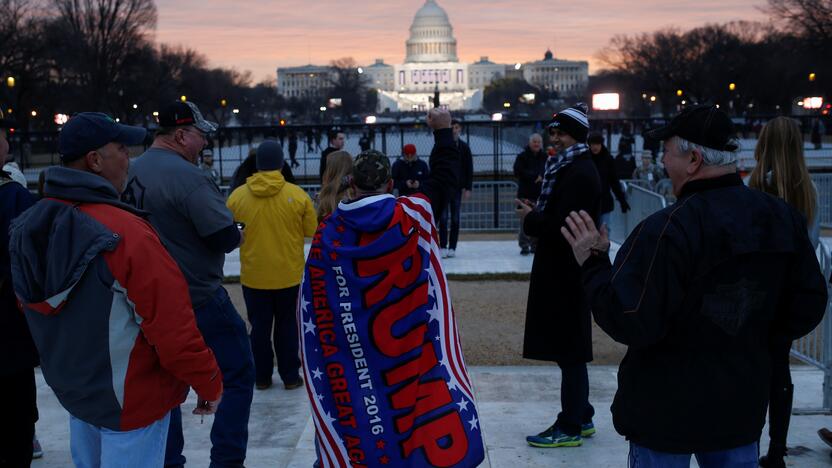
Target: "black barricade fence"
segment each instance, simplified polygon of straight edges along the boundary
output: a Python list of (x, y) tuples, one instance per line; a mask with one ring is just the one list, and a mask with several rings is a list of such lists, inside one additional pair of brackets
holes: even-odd
[[(408, 122), (366, 124), (261, 126), (257, 127), (223, 127), (210, 137), (209, 144), (214, 154), (214, 165), (221, 173), (224, 180), (229, 180), (238, 166), (247, 156), (250, 150), (266, 139), (276, 139), (282, 142), (287, 163), (291, 161), (292, 135), (296, 141), (294, 174), (301, 183), (319, 183), (320, 154), (328, 145), (327, 132), (337, 127), (346, 134), (345, 150), (354, 155), (361, 151), (360, 143), (364, 140), (374, 149), (384, 152), (393, 160), (401, 156), (403, 145), (413, 144), (421, 158), (427, 159), (433, 145), (433, 135), (429, 128), (418, 119), (410, 118)], [(497, 122), (486, 120), (478, 121), (468, 120), (463, 122), (463, 130), (460, 138), (470, 146), (473, 157), (474, 172), (477, 179), (498, 181), (513, 179), (512, 168), (517, 155), (522, 151), (533, 133), (541, 134), (547, 147), (546, 121), (523, 121), (505, 120)], [(30, 182), (36, 181), (41, 168), (60, 163), (57, 151), (57, 132), (27, 132), (18, 130), (10, 135), (12, 157), (25, 171)], [(665, 119), (604, 119), (597, 116), (591, 118), (591, 129), (602, 132), (612, 155), (629, 148), (637, 159), (645, 148), (645, 142), (641, 135), (643, 131), (666, 123)], [(748, 171), (754, 167), (753, 153), (757, 134), (765, 119), (750, 119), (738, 125), (738, 135), (741, 139), (740, 169)], [(808, 121), (803, 127), (806, 131), (806, 155), (810, 168), (815, 171), (832, 168), (832, 143), (826, 142), (817, 150), (809, 141)], [(619, 147), (623, 134), (633, 134), (633, 145)], [(648, 149), (652, 149), (654, 158), (661, 157), (661, 145), (648, 145)], [(131, 154), (139, 154), (143, 148), (131, 148)]]

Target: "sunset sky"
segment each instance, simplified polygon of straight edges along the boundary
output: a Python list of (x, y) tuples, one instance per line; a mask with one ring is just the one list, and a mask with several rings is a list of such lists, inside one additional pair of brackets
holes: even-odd
[[(241, 0), (157, 0), (159, 18), (156, 37), (160, 42), (191, 47), (206, 55), (212, 65), (252, 71), (255, 81), (274, 78), (276, 67), (326, 63), (335, 58), (353, 57), (361, 64), (371, 64), (375, 58), (383, 58), (388, 64), (402, 63), (412, 17), (425, 0)], [(458, 44), (458, 56), (464, 62), (472, 62), (485, 55), (497, 63), (512, 63), (541, 59), (548, 46), (558, 58), (589, 60), (591, 74), (600, 68), (596, 55), (614, 35), (647, 32), (670, 26), (687, 29), (708, 23), (738, 20), (765, 20), (766, 16), (760, 10), (766, 0), (570, 0), (437, 0), (449, 15)]]

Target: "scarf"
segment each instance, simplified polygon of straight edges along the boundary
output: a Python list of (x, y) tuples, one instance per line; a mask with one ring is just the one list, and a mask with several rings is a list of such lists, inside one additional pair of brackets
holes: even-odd
[(535, 207), (535, 211), (542, 212), (544, 211), (557, 179), (557, 174), (564, 168), (569, 166), (577, 156), (589, 150), (588, 146), (582, 143), (578, 143), (560, 152), (557, 156), (548, 158), (546, 162), (541, 192)]
[(343, 203), (317, 228), (308, 257), (297, 311), (304, 377), (320, 449), (319, 458), (322, 468), (355, 466), (386, 467), (477, 466), (484, 458), (483, 442), (471, 382), (465, 368), (447, 282), (441, 266), (436, 230), (429, 202), (421, 196), (395, 198), (385, 193)]

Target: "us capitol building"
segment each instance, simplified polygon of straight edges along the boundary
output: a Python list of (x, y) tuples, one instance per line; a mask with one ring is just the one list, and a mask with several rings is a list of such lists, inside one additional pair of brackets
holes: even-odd
[[(378, 111), (400, 111), (425, 110), (431, 107), (435, 91), (439, 90), (441, 104), (453, 110), (477, 110), (481, 108), (484, 88), (494, 80), (502, 78), (521, 78), (540, 88), (559, 92), (562, 96), (583, 95), (588, 81), (588, 63), (584, 61), (571, 61), (555, 59), (551, 51), (547, 51), (543, 60), (521, 64), (496, 64), (483, 57), (477, 62), (469, 64), (461, 63), (457, 55), (457, 44), (448, 15), (434, 0), (427, 0), (417, 12), (410, 27), (410, 36), (406, 43), (406, 56), (403, 64), (391, 65), (378, 58), (374, 64), (357, 69), (366, 77), (369, 88), (377, 89), (379, 98)], [(307, 65), (302, 67), (277, 68), (277, 92), (287, 98), (303, 98), (319, 96), (330, 85), (331, 69), (326, 66)]]

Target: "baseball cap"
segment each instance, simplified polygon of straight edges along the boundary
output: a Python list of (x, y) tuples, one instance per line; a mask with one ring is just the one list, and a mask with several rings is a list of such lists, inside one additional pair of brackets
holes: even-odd
[(353, 163), (353, 181), (356, 186), (364, 190), (376, 190), (391, 179), (391, 174), (390, 162), (387, 156), (380, 152), (375, 150), (368, 150), (359, 154), (355, 159)]
[(60, 131), (58, 143), (58, 150), (63, 162), (70, 162), (80, 158), (90, 152), (98, 149), (112, 142), (121, 143), (127, 145), (137, 145), (143, 143), (147, 132), (145, 128), (118, 124), (108, 115), (96, 112), (82, 112), (70, 118)]
[(210, 133), (216, 131), (218, 127), (216, 123), (205, 120), (196, 105), (189, 101), (175, 101), (164, 108), (159, 114), (158, 121), (160, 126), (168, 128), (184, 126), (192, 126), (205, 133)]
[(414, 155), (417, 153), (417, 149), (415, 145), (413, 144), (405, 144), (403, 148), (403, 154), (406, 155)]
[(661, 141), (677, 136), (696, 144), (721, 151), (736, 151), (738, 146), (735, 140), (735, 133), (733, 123), (726, 113), (711, 105), (700, 105), (686, 108), (682, 112), (672, 119), (668, 125), (645, 132), (644, 137)]

